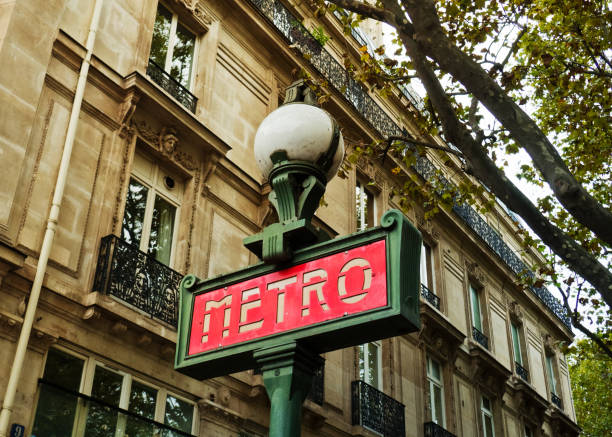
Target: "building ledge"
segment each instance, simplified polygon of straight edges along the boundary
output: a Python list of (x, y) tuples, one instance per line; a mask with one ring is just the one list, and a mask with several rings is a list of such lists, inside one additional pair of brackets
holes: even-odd
[(435, 351), (440, 353), (446, 357), (450, 362), (454, 362), (456, 355), (461, 344), (463, 344), (466, 337), (460, 330), (455, 327), (447, 317), (432, 306), (428, 304), (420, 304), (421, 327), (419, 334), (419, 338), (425, 340), (427, 344), (435, 346)]
[(473, 382), (479, 384), (486, 390), (501, 398), (506, 388), (506, 383), (512, 374), (511, 370), (502, 365), (491, 353), (470, 339), (468, 343), (470, 360), (470, 376)]

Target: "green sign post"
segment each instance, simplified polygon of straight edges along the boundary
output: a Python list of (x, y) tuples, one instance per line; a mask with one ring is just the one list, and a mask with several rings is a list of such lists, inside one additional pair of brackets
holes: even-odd
[(270, 437), (295, 437), (300, 435), (301, 407), (310, 387), (313, 373), (321, 362), (320, 353), (414, 331), (419, 328), (419, 268), (421, 236), (414, 226), (396, 209), (383, 214), (380, 226), (326, 242), (326, 236), (312, 225), (311, 221), (327, 181), (336, 172), (343, 153), (342, 137), (334, 121), (325, 111), (305, 103), (313, 100), (303, 83), (297, 83), (288, 89), (286, 103), (267, 117), (259, 128), (255, 142), (255, 152), (261, 168), (273, 187), (270, 199), (278, 212), (279, 222), (268, 226), (261, 233), (245, 239), (245, 245), (262, 259), (261, 263), (215, 278), (201, 280), (190, 274), (181, 282), (178, 333), (175, 369), (200, 380), (253, 368), (261, 369), (265, 386), (271, 402)]

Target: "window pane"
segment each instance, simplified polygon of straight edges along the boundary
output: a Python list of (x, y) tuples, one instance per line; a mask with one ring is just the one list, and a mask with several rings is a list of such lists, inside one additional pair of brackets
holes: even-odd
[(379, 346), (374, 343), (368, 343), (367, 346), (368, 354), (367, 358), (368, 366), (367, 384), (368, 383), (376, 388), (379, 388), (379, 367), (378, 350)]
[(442, 388), (436, 385), (433, 385), (433, 404), (432, 419), (436, 424), (444, 425), (443, 416), (442, 418), (443, 412), (443, 407), (442, 405), (443, 401)]
[(516, 325), (515, 324), (511, 324), (511, 329), (513, 345), (515, 360), (518, 364), (523, 365), (522, 356), (520, 346), (520, 342), (518, 329)]
[[(71, 437), (77, 406), (77, 397), (48, 386), (42, 385), (31, 436), (60, 437)], [(83, 366), (83, 360), (54, 349), (50, 349), (48, 355), (43, 378), (73, 391), (79, 390)]]
[(360, 345), (358, 349), (358, 357), (359, 375), (359, 379), (365, 381), (366, 381), (365, 368), (365, 349), (366, 345)]
[[(166, 406), (164, 424), (171, 426), (184, 432), (191, 433), (193, 418), (193, 405), (169, 395), (168, 394), (166, 401)], [(164, 436), (170, 437), (179, 436), (179, 435), (170, 431), (165, 431)]]
[(547, 355), (546, 358), (546, 362), (547, 370), (551, 392), (556, 395), (557, 394), (556, 387), (556, 379), (554, 373), (552, 357), (551, 355)]
[[(133, 380), (131, 389), (128, 410), (139, 415), (149, 419), (154, 419), (157, 394), (157, 390)], [(126, 435), (130, 437), (148, 437), (154, 435), (154, 429), (156, 429), (153, 424), (128, 416), (127, 418)]]
[(471, 285), (469, 286), (470, 290), (471, 296), (473, 323), (473, 326), (481, 332), (483, 331), (482, 329), (481, 314), (480, 312), (479, 297), (478, 293), (474, 287)]
[(440, 368), (439, 363), (434, 360), (430, 359), (429, 360), (429, 373), (432, 378), (437, 381), (440, 381)]
[(154, 26), (150, 57), (156, 64), (162, 68), (165, 68), (165, 64), (167, 55), (171, 27), (172, 15), (169, 11), (160, 4), (158, 6), (157, 14)]
[(179, 23), (177, 27), (176, 35), (173, 50), (173, 56), (170, 74), (173, 77), (185, 87), (188, 88), (190, 84), (191, 73), (195, 40), (195, 36)]
[[(96, 366), (93, 383), (91, 397), (97, 400), (100, 400), (108, 404), (118, 407), (121, 394), (123, 376), (100, 366)], [(89, 405), (85, 434), (88, 437), (110, 437), (114, 436), (118, 417), (118, 413), (114, 410), (91, 401)]]
[(130, 179), (126, 200), (122, 231), (121, 235), (123, 240), (139, 247), (142, 236), (142, 232), (147, 198), (148, 189), (137, 181), (133, 179)]
[(493, 422), (491, 417), (485, 415), (484, 419), (485, 437), (492, 437), (494, 436), (493, 429)]
[(177, 208), (160, 197), (156, 195), (149, 239), (149, 251), (157, 260), (166, 265), (170, 264), (170, 258), (176, 209)]

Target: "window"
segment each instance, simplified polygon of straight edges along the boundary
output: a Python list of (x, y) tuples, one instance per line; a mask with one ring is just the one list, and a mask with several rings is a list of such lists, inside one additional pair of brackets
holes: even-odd
[(481, 315), (480, 298), (478, 290), (471, 284), (469, 284), (469, 288), (471, 301), (472, 321), (473, 327), (477, 329), (481, 333), (483, 333), (483, 324)]
[[(380, 342), (373, 342), (359, 346), (359, 378), (374, 387), (380, 389), (382, 385), (381, 356), (381, 346)], [(356, 228), (359, 232), (375, 225), (375, 207), (374, 196), (372, 192), (366, 188), (362, 182), (358, 181), (356, 184), (355, 194), (356, 202), (355, 208)]]
[(154, 25), (150, 56), (150, 60), (167, 73), (184, 87), (189, 89), (191, 85), (192, 73), (192, 67), (194, 62), (195, 35), (179, 22), (177, 15), (173, 13), (160, 3), (158, 6)]
[(427, 375), (429, 394), (429, 398), (431, 409), (431, 421), (434, 422), (444, 428), (445, 424), (444, 394), (443, 385), (443, 377), (440, 363), (427, 356)]
[(482, 396), (481, 405), (481, 410), (483, 433), (483, 437), (495, 437), (494, 428), (494, 422), (491, 402), (489, 398)]
[(375, 226), (375, 207), (374, 196), (371, 191), (366, 188), (362, 182), (358, 181), (356, 185), (356, 229), (359, 231), (363, 230), (369, 227)]
[(529, 378), (528, 371), (526, 368), (526, 365), (524, 361), (523, 354), (523, 342), (522, 335), (521, 326), (514, 322), (511, 322), (511, 330), (512, 346), (514, 357), (516, 373), (523, 379), (528, 382)]
[[(62, 436), (85, 437), (147, 437), (151, 436), (176, 437), (193, 434), (195, 430), (194, 405), (190, 402), (179, 398), (163, 389), (138, 380), (129, 374), (109, 367), (88, 357), (78, 357), (58, 349), (50, 349), (47, 358), (31, 437)], [(120, 408), (134, 414), (128, 415), (120, 412)]]
[(430, 291), (435, 293), (434, 277), (433, 254), (432, 248), (427, 243), (423, 242), (422, 244), (421, 251), (420, 271), (421, 283)]
[(381, 390), (382, 386), (381, 351), (382, 349), (380, 341), (377, 341), (364, 344), (359, 347), (359, 378), (368, 384), (380, 390)]
[(555, 372), (554, 357), (553, 355), (546, 355), (546, 367), (548, 379), (549, 387), (552, 395), (558, 395), (557, 380)]
[(526, 425), (525, 424), (524, 431), (524, 437), (534, 437), (534, 435), (530, 427)]
[(173, 260), (174, 237), (178, 221), (179, 206), (182, 192), (182, 184), (177, 178), (142, 155), (137, 153), (134, 160), (134, 170), (129, 182), (126, 199), (121, 238), (128, 243), (138, 246), (142, 252), (148, 253), (161, 263), (170, 266)]

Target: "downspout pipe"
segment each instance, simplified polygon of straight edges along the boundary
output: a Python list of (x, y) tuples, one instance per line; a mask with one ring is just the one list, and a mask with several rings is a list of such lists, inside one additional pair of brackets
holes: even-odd
[(71, 157), (92, 55), (104, 0), (96, 0), (86, 43), (86, 54), (81, 66), (65, 140), (51, 206), (36, 271), (13, 362), (0, 414), (0, 437), (7, 437), (10, 418), (15, 406), (15, 397), (25, 358), (28, 344), (48, 263), (55, 235)]

